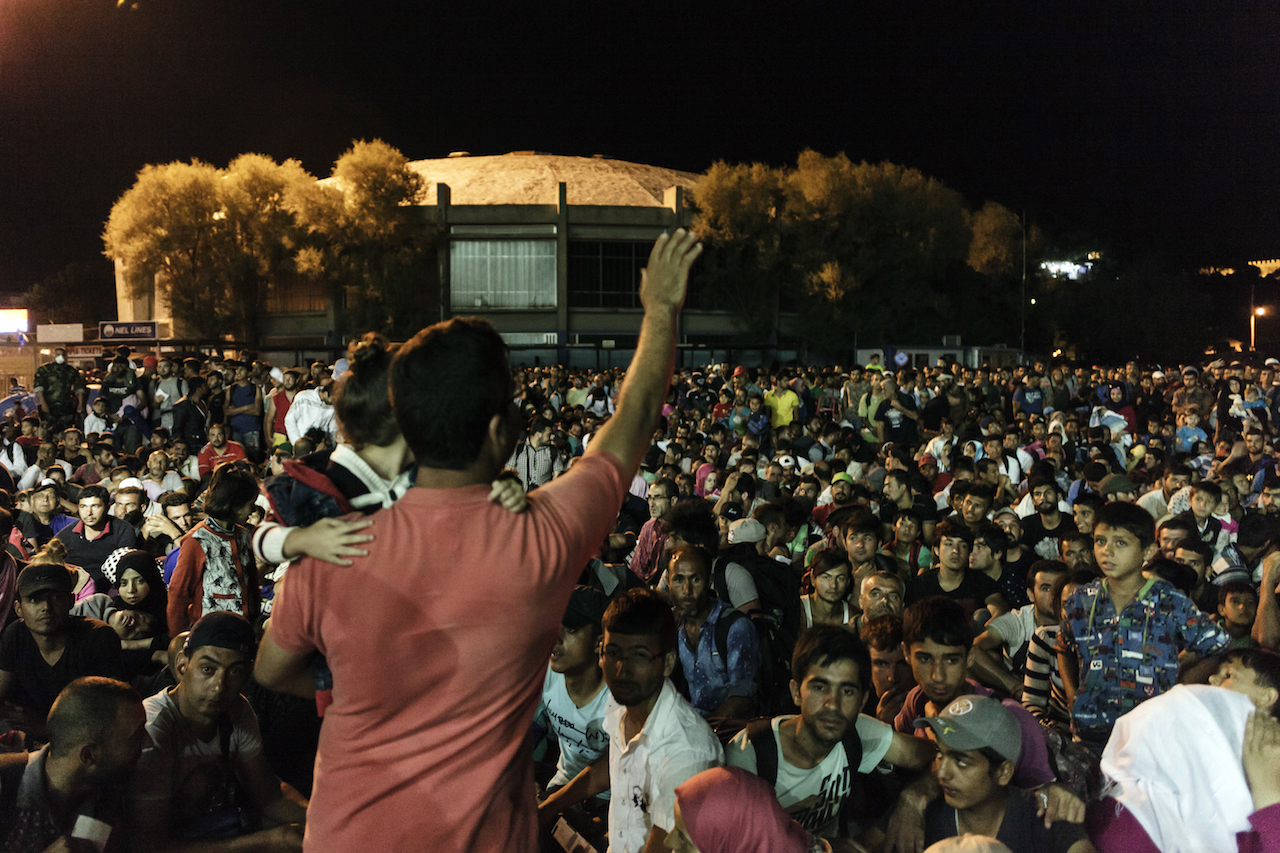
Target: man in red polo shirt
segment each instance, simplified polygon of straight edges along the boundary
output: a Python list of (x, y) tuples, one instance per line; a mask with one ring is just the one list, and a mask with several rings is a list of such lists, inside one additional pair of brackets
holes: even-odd
[(417, 485), (394, 505), (371, 516), (369, 552), (343, 568), (308, 559), (291, 567), (276, 593), (273, 615), (260, 649), (255, 676), (266, 687), (314, 696), (310, 662), (317, 650), (325, 654), (334, 678), (334, 699), (325, 716), (304, 849), (324, 852), (419, 849), (427, 838), (433, 851), (536, 851), (535, 789), (526, 737), (564, 610), (580, 572), (613, 525), (663, 406), (673, 367), (676, 321), (684, 299), (689, 268), (701, 251), (695, 235), (681, 230), (657, 240), (639, 289), (646, 315), (616, 411), (571, 471), (529, 494), (527, 512), (513, 515), (489, 499), (490, 484), (510, 454), (521, 429), (505, 345), (488, 321), (462, 317), (423, 330), (397, 353), (389, 379), (397, 420), (419, 467)]
[(246, 459), (246, 454), (242, 445), (235, 441), (226, 439), (226, 426), (220, 424), (212, 424), (208, 431), (209, 442), (198, 453), (198, 469), (202, 480), (206, 480), (218, 466), (224, 462)]

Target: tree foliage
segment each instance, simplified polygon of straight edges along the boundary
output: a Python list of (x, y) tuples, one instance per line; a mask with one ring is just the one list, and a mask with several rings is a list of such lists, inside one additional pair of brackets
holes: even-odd
[(264, 301), (274, 283), (295, 272), (321, 279), (346, 306), (351, 329), (376, 329), (394, 334), (417, 330), (425, 316), (423, 283), (430, 265), (432, 230), (411, 222), (410, 208), (422, 198), (423, 182), (400, 152), (380, 141), (358, 142), (337, 161), (330, 181), (318, 182), (294, 159), (279, 163), (262, 154), (241, 154), (224, 169), (198, 161), (146, 166), (113, 207), (103, 235), (105, 254), (123, 262), (127, 286), (135, 298), (150, 294), (155, 287), (167, 302), (179, 330), (200, 337), (230, 336), (253, 341)]
[(431, 320), (430, 309), (439, 302), (433, 269), (435, 230), (411, 218), (426, 189), (422, 177), (410, 169), (404, 154), (380, 140), (356, 142), (335, 164), (331, 181), (302, 186), (289, 202), (306, 236), (296, 258), (300, 271), (322, 277), (345, 300), (348, 331), (375, 329), (396, 337), (407, 337)]
[(295, 160), (279, 164), (264, 155), (245, 154), (223, 169), (196, 160), (144, 167), (133, 186), (114, 204), (103, 235), (106, 255), (123, 261), (128, 290), (136, 299), (157, 290), (168, 301), (174, 322), (184, 331), (202, 337), (234, 336), (252, 340), (268, 281), (292, 268), (291, 253), (297, 231), (292, 213), (284, 206), (291, 189), (313, 181)]
[(972, 242), (970, 214), (959, 194), (921, 172), (891, 163), (855, 163), (843, 154), (831, 158), (806, 150), (793, 168), (777, 169), (760, 165), (715, 164), (694, 189), (695, 225), (713, 249), (703, 273), (706, 288), (734, 296), (721, 302), (743, 312), (744, 334), (756, 334), (763, 322), (776, 330), (778, 306), (798, 311), (808, 345), (829, 353), (847, 352), (856, 339), (868, 344), (915, 338), (925, 328), (945, 328), (944, 323), (920, 321), (941, 318), (938, 307), (946, 298), (945, 282), (966, 259)]

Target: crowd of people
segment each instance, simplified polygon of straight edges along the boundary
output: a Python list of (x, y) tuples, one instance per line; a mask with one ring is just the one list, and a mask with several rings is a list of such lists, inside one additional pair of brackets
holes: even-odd
[(1280, 851), (1280, 579), (1279, 362), (1103, 368), (1044, 361), (1022, 367), (707, 365), (673, 371), (675, 330), (697, 238), (681, 230), (657, 242), (640, 288), (645, 312), (635, 357), (625, 371), (510, 366), (500, 337), (486, 322), (460, 318), (428, 328), (400, 347), (366, 334), (336, 363), (281, 369), (262, 361), (116, 355), (101, 375), (71, 367), (61, 349), (34, 377), (38, 411), (13, 413), (0, 428), (0, 614), (0, 700), (9, 732), (0, 739), (0, 851), (476, 850), (761, 851), (1008, 849), (1014, 851)]

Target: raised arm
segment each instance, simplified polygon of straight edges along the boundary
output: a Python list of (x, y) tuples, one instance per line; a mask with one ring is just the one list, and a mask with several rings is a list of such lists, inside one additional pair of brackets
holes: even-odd
[(645, 310), (635, 354), (627, 371), (616, 412), (601, 429), (589, 446), (588, 453), (607, 452), (617, 457), (628, 471), (634, 474), (648, 445), (666, 396), (674, 365), (676, 321), (685, 298), (689, 269), (703, 249), (694, 232), (678, 229), (671, 235), (664, 234), (658, 238), (652, 250), (640, 284), (640, 298)]

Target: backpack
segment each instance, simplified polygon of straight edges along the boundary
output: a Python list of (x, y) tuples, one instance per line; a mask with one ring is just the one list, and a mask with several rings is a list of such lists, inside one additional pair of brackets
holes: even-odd
[[(850, 822), (870, 813), (866, 799), (866, 793), (859, 767), (863, 756), (862, 744), (855, 725), (851, 723), (841, 743), (846, 758), (850, 788), (839, 809), (839, 825), (842, 834), (851, 834), (849, 826)], [(756, 775), (769, 784), (771, 788), (776, 786), (778, 772), (780, 747), (773, 731), (771, 718), (765, 717), (750, 721), (743, 729), (755, 752), (756, 764)], [(888, 801), (883, 805), (892, 805)]]
[[(788, 567), (774, 560), (753, 553), (720, 555), (714, 561), (712, 574), (713, 588), (726, 606), (716, 628), (716, 648), (725, 658), (729, 627), (740, 618), (750, 618), (757, 632), (759, 655), (757, 671), (757, 689), (760, 708), (765, 713), (778, 713), (793, 710), (789, 687), (791, 676), (791, 657), (799, 633), (800, 610), (798, 581)], [(749, 571), (756, 586), (761, 610), (747, 617), (731, 605), (727, 582), (727, 568), (731, 562), (737, 562)]]

